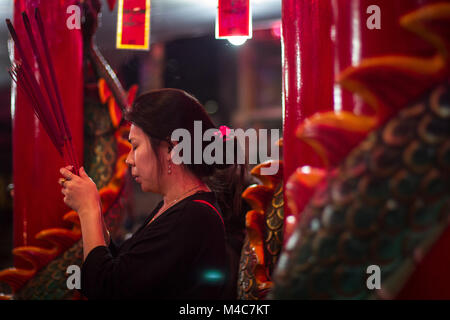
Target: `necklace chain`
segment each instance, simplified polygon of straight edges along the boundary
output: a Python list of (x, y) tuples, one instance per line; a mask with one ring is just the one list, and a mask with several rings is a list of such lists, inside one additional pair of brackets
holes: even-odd
[(201, 187), (202, 186), (198, 185), (193, 188), (192, 188), (185, 192), (180, 196), (166, 205), (163, 205), (164, 206), (160, 208), (162, 209), (165, 206), (167, 207), (162, 211), (154, 216), (149, 223), (149, 224), (151, 223), (158, 217), (173, 205), (180, 200), (184, 199), (189, 193)]

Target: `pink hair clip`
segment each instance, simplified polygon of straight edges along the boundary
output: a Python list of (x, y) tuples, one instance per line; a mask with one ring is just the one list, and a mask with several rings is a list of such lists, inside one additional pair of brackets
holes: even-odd
[(231, 140), (232, 137), (230, 136), (231, 130), (230, 128), (224, 125), (223, 125), (219, 127), (218, 131), (215, 132), (215, 135), (220, 135), (220, 137), (226, 141)]

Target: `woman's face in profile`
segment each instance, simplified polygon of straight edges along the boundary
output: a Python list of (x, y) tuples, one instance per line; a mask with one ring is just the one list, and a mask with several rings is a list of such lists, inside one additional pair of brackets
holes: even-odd
[(142, 129), (132, 124), (130, 129), (129, 138), (132, 147), (127, 157), (126, 162), (131, 168), (132, 177), (141, 185), (141, 189), (145, 192), (152, 192), (159, 193), (157, 162), (156, 156), (151, 145), (149, 137), (144, 132)]

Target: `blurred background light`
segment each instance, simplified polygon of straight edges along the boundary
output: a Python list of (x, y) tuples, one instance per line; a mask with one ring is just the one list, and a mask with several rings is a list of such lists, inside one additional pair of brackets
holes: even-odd
[(247, 41), (247, 37), (233, 36), (235, 37), (228, 37), (227, 40), (232, 44), (236, 46), (239, 46), (243, 44)]

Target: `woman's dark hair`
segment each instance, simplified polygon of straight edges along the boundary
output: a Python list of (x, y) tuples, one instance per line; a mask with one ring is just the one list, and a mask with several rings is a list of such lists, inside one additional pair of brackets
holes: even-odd
[[(203, 162), (203, 156), (200, 164), (194, 164), (194, 121), (202, 121), (202, 132), (216, 127), (199, 101), (191, 95), (182, 90), (166, 88), (151, 91), (141, 95), (135, 101), (132, 108), (126, 113), (126, 119), (143, 130), (147, 135), (158, 160), (160, 161), (159, 146), (162, 142), (167, 142), (171, 147), (172, 143), (170, 139), (173, 131), (180, 128), (188, 130), (191, 136), (191, 160), (189, 164), (182, 164), (191, 172), (210, 187), (215, 194), (223, 214), (227, 229), (232, 228), (231, 222), (242, 215), (241, 210), (242, 201), (241, 196), (247, 176), (247, 164), (239, 164), (235, 162), (231, 164), (225, 164), (225, 151), (223, 164), (207, 164)], [(239, 145), (236, 139), (232, 140), (223, 139), (224, 150), (228, 150), (227, 144), (233, 143), (235, 159)], [(202, 154), (204, 149), (209, 142), (202, 142)], [(157, 169), (162, 170), (162, 166), (159, 161)]]

